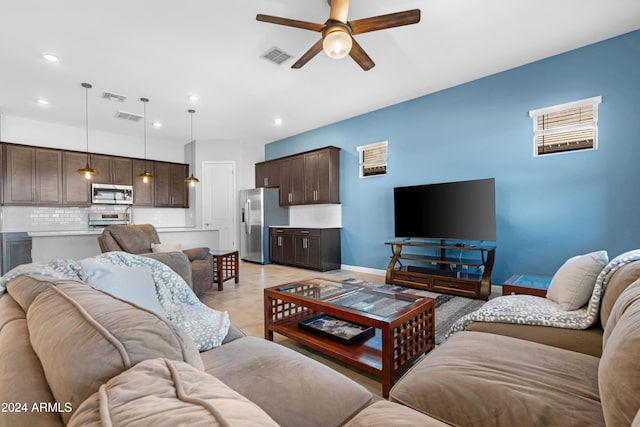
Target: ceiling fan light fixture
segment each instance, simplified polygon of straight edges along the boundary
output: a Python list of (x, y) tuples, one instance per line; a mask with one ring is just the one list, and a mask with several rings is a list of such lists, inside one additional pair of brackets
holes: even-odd
[(339, 59), (343, 58), (349, 54), (352, 48), (352, 37), (345, 25), (334, 25), (326, 28), (323, 34), (323, 50), (331, 59)]

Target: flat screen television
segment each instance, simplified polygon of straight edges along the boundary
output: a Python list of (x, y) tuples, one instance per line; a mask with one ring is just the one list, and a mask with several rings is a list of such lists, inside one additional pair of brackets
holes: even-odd
[(443, 183), (400, 187), (394, 188), (394, 208), (395, 236), (405, 238), (445, 239), (480, 241), (496, 241), (495, 186), (495, 178), (475, 180)]

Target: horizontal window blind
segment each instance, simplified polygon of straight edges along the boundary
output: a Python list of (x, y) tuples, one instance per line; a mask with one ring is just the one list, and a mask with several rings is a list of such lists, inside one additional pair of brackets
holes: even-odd
[(597, 106), (602, 98), (596, 97), (585, 100), (532, 111), (530, 115), (534, 121), (534, 135), (535, 152), (537, 156), (562, 152), (596, 148), (597, 112)]
[(370, 176), (387, 174), (387, 141), (383, 142), (375, 143), (357, 147), (357, 149), (360, 153), (361, 165), (361, 176)]

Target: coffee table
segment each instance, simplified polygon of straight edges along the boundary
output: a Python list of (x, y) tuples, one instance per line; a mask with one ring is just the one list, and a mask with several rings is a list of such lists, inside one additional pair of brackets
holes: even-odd
[[(343, 282), (320, 279), (311, 279), (271, 287), (264, 290), (265, 339), (273, 340), (274, 332), (290, 338), (320, 352), (381, 377), (382, 381), (382, 394), (386, 398), (395, 381), (417, 358), (434, 348), (434, 299), (406, 294), (362, 287)], [(375, 335), (349, 345), (299, 327), (299, 323), (324, 313), (332, 317), (367, 327), (375, 328)]]

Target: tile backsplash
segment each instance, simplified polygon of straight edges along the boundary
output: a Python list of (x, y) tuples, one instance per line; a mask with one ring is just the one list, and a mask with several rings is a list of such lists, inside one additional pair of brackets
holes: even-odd
[(324, 204), (322, 205), (315, 205), (293, 206), (289, 207), (290, 225), (292, 226), (309, 227), (342, 227), (342, 212), (340, 204)]
[[(120, 213), (125, 211), (126, 206), (114, 205), (93, 205), (89, 207), (46, 207), (24, 206), (4, 206), (0, 207), (1, 231), (8, 232), (19, 231), (23, 232), (36, 231), (76, 231), (88, 229), (88, 213)], [(133, 223), (151, 223), (158, 227), (186, 227), (187, 209), (165, 208), (149, 208), (135, 207), (129, 210), (132, 214)]]

